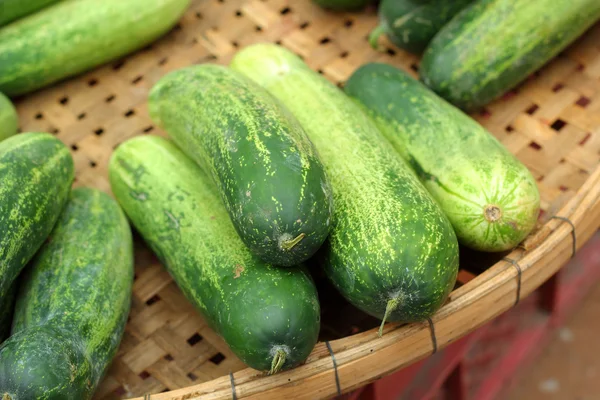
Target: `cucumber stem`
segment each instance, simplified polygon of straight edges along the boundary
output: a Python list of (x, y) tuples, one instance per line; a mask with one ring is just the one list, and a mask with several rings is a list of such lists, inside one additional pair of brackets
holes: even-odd
[(498, 206), (491, 204), (490, 204), (485, 207), (484, 212), (485, 219), (489, 222), (493, 223), (501, 219), (502, 217), (502, 211)]
[(385, 323), (391, 312), (395, 311), (400, 303), (400, 299), (398, 297), (390, 299), (387, 303), (385, 313), (381, 324), (378, 332), (378, 336), (382, 338), (383, 332), (383, 330)]
[(369, 38), (369, 43), (372, 48), (378, 51), (382, 51), (379, 46), (378, 42), (381, 35), (385, 33), (386, 29), (386, 27), (382, 24), (380, 24), (370, 33)]
[(12, 398), (8, 393), (4, 393), (2, 397), (2, 400), (12, 400)]
[(286, 352), (282, 349), (278, 349), (275, 354), (273, 358), (270, 371), (269, 370), (269, 375), (272, 375), (279, 372), (283, 366), (285, 362), (286, 358)]
[(298, 244), (306, 236), (305, 233), (301, 233), (301, 234), (296, 237), (296, 238), (289, 240), (282, 241), (280, 247), (284, 250), (288, 251), (290, 250)]

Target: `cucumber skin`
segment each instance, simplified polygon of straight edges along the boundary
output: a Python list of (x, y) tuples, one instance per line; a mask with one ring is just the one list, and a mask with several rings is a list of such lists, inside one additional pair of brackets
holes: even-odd
[(74, 164), (68, 148), (52, 135), (44, 133), (27, 133), (14, 136), (0, 143), (0, 299), (4, 298), (14, 280), (48, 237), (66, 202), (74, 177)]
[(294, 54), (278, 46), (262, 44), (249, 47), (238, 53), (232, 61), (231, 67), (254, 79), (283, 102), (298, 119), (319, 151), (334, 190), (334, 224), (327, 244), (320, 253), (327, 276), (346, 299), (365, 312), (381, 319), (390, 300), (399, 298), (401, 305), (389, 315), (387, 320), (416, 321), (429, 317), (441, 306), (454, 285), (458, 269), (458, 242), (448, 220), (411, 171), (358, 106), (341, 91), (327, 80), (311, 70)]
[[(323, 243), (328, 235), (333, 204), (330, 185), (314, 147), (295, 118), (273, 97), (249, 79), (223, 66), (205, 64), (175, 71), (162, 78), (151, 91), (148, 107), (153, 120), (167, 132), (183, 151), (213, 177), (236, 230), (246, 245), (265, 262), (281, 266), (297, 265), (312, 256)], [(283, 237), (295, 238), (302, 234), (307, 235), (289, 251), (280, 246)]]
[(100, 3), (96, 0), (65, 0), (36, 14), (0, 29), (0, 90), (10, 97), (27, 93), (80, 73), (125, 55), (150, 43), (168, 31), (181, 16), (189, 4), (189, 0), (104, 0)]
[[(540, 197), (536, 182), (527, 168), (522, 164), (484, 128), (459, 110), (436, 95), (425, 86), (397, 68), (383, 64), (366, 64), (357, 70), (346, 83), (345, 90), (349, 95), (358, 100), (383, 134), (418, 174), (421, 180), (449, 218), (462, 244), (480, 251), (503, 251), (516, 247), (535, 226), (539, 212)], [(504, 214), (501, 220), (491, 223), (486, 220), (484, 210), (487, 204), (497, 205)]]
[(0, 0), (0, 27), (39, 10), (61, 0)]
[(7, 97), (0, 92), (0, 141), (1, 141), (15, 135), (18, 130), (18, 116), (16, 110), (13, 105)]
[(364, 8), (371, 3), (371, 0), (313, 0), (313, 2), (321, 7), (335, 11), (356, 11)]
[(10, 393), (11, 400), (40, 399), (90, 399), (117, 350), (122, 337), (129, 312), (133, 280), (133, 248), (131, 232), (127, 220), (115, 201), (105, 193), (93, 189), (77, 188), (72, 191), (66, 207), (48, 240), (22, 275), (13, 324), (13, 334), (0, 349), (0, 393)]
[(424, 54), (420, 68), (421, 80), (447, 101), (467, 111), (480, 108), (514, 87), (556, 55), (578, 37), (600, 17), (600, 2), (596, 0), (479, 0), (467, 7), (444, 27), (432, 41)]
[(309, 275), (301, 268), (277, 268), (264, 263), (250, 253), (237, 234), (210, 178), (172, 143), (160, 137), (145, 136), (132, 139), (119, 146), (112, 157), (109, 168), (111, 186), (116, 197), (134, 225), (165, 266), (189, 301), (203, 314), (210, 326), (223, 337), (234, 353), (250, 367), (260, 370), (270, 370), (274, 352), (281, 345), (289, 350), (283, 369), (294, 367), (306, 359), (316, 344), (320, 325), (320, 309), (316, 289)]
[(460, 11), (475, 0), (383, 0), (380, 5), (379, 12), (380, 24), (391, 42), (403, 49), (415, 54), (421, 54), (440, 29)]

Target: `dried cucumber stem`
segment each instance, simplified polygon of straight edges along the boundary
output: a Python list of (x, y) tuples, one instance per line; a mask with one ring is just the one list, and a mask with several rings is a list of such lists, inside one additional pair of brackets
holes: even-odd
[(298, 244), (306, 235), (302, 233), (295, 238), (290, 240), (286, 240), (282, 241), (280, 245), (281, 249), (288, 251), (290, 250)]
[(279, 372), (283, 366), (285, 362), (286, 358), (286, 352), (282, 349), (280, 349), (276, 350), (276, 351), (272, 361), (271, 368), (268, 375), (272, 375)]
[(485, 207), (484, 211), (484, 215), (486, 220), (491, 223), (496, 222), (502, 218), (502, 211), (498, 206), (491, 204)]
[(380, 36), (386, 33), (386, 26), (382, 24), (380, 24), (370, 33), (369, 38), (369, 43), (372, 48), (379, 51), (383, 51), (379, 46), (379, 44), (378, 44)]
[(378, 332), (378, 336), (382, 338), (383, 332), (383, 330), (385, 323), (391, 312), (395, 311), (400, 303), (400, 301), (399, 297), (397, 297), (390, 299), (387, 303), (385, 313), (381, 324)]

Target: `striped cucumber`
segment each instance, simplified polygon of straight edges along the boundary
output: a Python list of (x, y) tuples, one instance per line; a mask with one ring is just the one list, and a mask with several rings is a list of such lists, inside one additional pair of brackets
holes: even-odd
[(540, 198), (536, 183), (528, 169), (522, 164), (486, 130), (468, 116), (439, 97), (422, 84), (397, 68), (382, 64), (368, 64), (356, 70), (345, 86), (346, 92), (360, 102), (384, 135), (418, 174), (421, 180), (449, 218), (461, 243), (474, 249), (486, 251), (502, 251), (516, 247), (535, 226), (539, 212)]
[(0, 27), (25, 16), (38, 11), (43, 8), (61, 0), (0, 0)]
[(150, 43), (168, 31), (181, 16), (189, 4), (189, 0), (66, 0), (35, 14), (0, 29), (0, 90), (10, 97), (30, 92), (128, 54)]
[(336, 288), (352, 303), (366, 312), (383, 320), (418, 321), (430, 316), (440, 307), (454, 285), (458, 269), (458, 242), (449, 221), (412, 172), (359, 107), (338, 88), (313, 71), (296, 56), (284, 48), (268, 44), (250, 46), (237, 54), (232, 61), (231, 67), (254, 79), (282, 101), (298, 119), (319, 151), (332, 183), (334, 198), (334, 221), (328, 244), (323, 250), (325, 271)]
[(370, 43), (373, 48), (378, 49), (378, 39), (384, 33), (392, 43), (401, 48), (415, 54), (421, 54), (439, 30), (460, 11), (474, 0), (383, 0), (379, 7), (379, 14), (380, 24), (371, 34), (369, 38)]
[(2, 400), (55, 399), (85, 400), (90, 398), (116, 352), (123, 334), (129, 311), (133, 280), (133, 249), (131, 233), (127, 220), (116, 202), (106, 194), (94, 189), (79, 188), (72, 191), (65, 209), (46, 243), (22, 276), (13, 325), (13, 334), (0, 348), (0, 393)]
[(18, 130), (18, 118), (17, 113), (15, 108), (8, 98), (0, 92), (0, 141), (5, 139), (16, 134)]
[(316, 289), (309, 275), (301, 268), (277, 268), (262, 262), (248, 250), (237, 234), (221, 201), (216, 187), (208, 176), (172, 143), (159, 137), (145, 136), (132, 139), (118, 147), (112, 157), (109, 168), (109, 177), (114, 194), (137, 229), (158, 256), (186, 296), (204, 316), (209, 323), (224, 339), (236, 355), (250, 367), (274, 373), (297, 365), (305, 360), (315, 345), (319, 332), (320, 310)]
[(600, 0), (478, 0), (466, 8), (446, 25), (431, 42), (423, 57), (420, 69), (422, 81), (448, 101), (465, 110), (477, 109), (493, 100), (515, 86), (557, 54), (600, 18)]
[(235, 228), (246, 245), (265, 262), (285, 266), (296, 265), (313, 255), (328, 236), (332, 206), (331, 189), (315, 149), (296, 119), (266, 91), (244, 76), (223, 66), (205, 64), (175, 71), (162, 78), (150, 92), (149, 111), (154, 121), (168, 132), (179, 147), (213, 177)]
[(67, 147), (52, 135), (44, 133), (24, 133), (0, 142), (0, 299), (4, 298), (14, 280), (48, 237), (66, 202), (74, 177), (74, 169), (73, 160)]

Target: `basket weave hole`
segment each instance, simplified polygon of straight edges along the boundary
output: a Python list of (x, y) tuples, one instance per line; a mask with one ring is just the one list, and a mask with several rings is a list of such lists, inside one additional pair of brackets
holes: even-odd
[(195, 345), (201, 341), (203, 340), (203, 338), (200, 334), (196, 333), (194, 333), (191, 337), (187, 339), (188, 344), (193, 347)]
[(225, 360), (225, 356), (221, 353), (219, 352), (214, 356), (209, 359), (209, 361), (216, 365), (218, 365)]
[(142, 380), (146, 380), (147, 379), (151, 376), (148, 372), (144, 370), (145, 371), (143, 371), (138, 375)]
[(161, 297), (157, 294), (156, 294), (146, 301), (146, 305), (149, 306), (150, 306), (161, 300)]
[(582, 95), (576, 102), (575, 104), (579, 106), (584, 108), (588, 106), (591, 101), (588, 97)]
[(556, 131), (559, 132), (566, 124), (566, 122), (559, 118), (558, 118), (551, 124), (551, 128)]
[(539, 107), (538, 105), (534, 103), (528, 108), (527, 108), (525, 112), (529, 115), (533, 115), (538, 109)]

